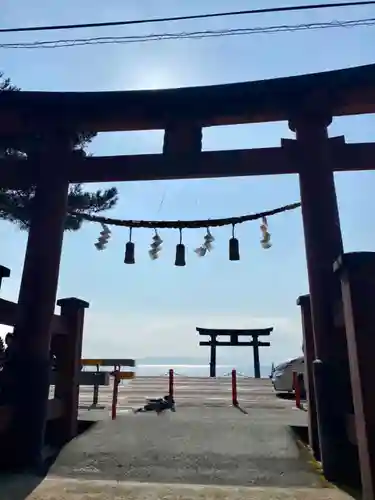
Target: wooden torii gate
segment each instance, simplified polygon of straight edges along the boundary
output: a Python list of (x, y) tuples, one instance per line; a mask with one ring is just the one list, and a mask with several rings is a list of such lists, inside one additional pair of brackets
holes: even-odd
[[(297, 174), (299, 179), (309, 287), (311, 329), (305, 326), (306, 335), (312, 335), (314, 351), (308, 357), (316, 361), (309, 385), (315, 389), (317, 429), (324, 474), (330, 480), (341, 480), (360, 468), (365, 499), (373, 499), (375, 495), (374, 391), (364, 386), (371, 383), (372, 357), (367, 354), (375, 350), (375, 339), (371, 333), (375, 319), (372, 305), (375, 287), (370, 278), (375, 275), (375, 255), (344, 255), (334, 178), (334, 172), (375, 170), (375, 143), (346, 143), (345, 137), (329, 137), (328, 129), (333, 117), (375, 113), (375, 64), (360, 67), (270, 80), (223, 85), (163, 90), (112, 92), (2, 92), (0, 96), (0, 139), (2, 144), (18, 144), (21, 138), (37, 138), (37, 146), (24, 157), (18, 159), (6, 157), (0, 159), (0, 187), (16, 189), (36, 187), (26, 253), (18, 301), (19, 313), (14, 332), (17, 339), (17, 352), (13, 360), (15, 387), (13, 404), (15, 417), (10, 438), (17, 456), (13, 457), (29, 465), (40, 460), (46, 419), (49, 388), (49, 366), (50, 326), (54, 311), (68, 198), (69, 183), (143, 181), (148, 180), (206, 178), (257, 175)], [(202, 151), (202, 131), (207, 126), (285, 121), (295, 134), (295, 139), (281, 139), (279, 147), (226, 151)], [(82, 131), (104, 132), (164, 129), (163, 153), (157, 154), (130, 155), (109, 157), (82, 157), (73, 149), (73, 138)], [(347, 420), (355, 423), (357, 441), (355, 453), (346, 426)], [(24, 412), (24, 380), (27, 380), (29, 398), (33, 400), (32, 411)], [(337, 325), (335, 314), (337, 308), (342, 319)], [(336, 398), (333, 412), (332, 394)]]
[[(254, 367), (254, 378), (261, 378), (260, 368), (259, 347), (270, 347), (270, 342), (259, 341), (259, 336), (269, 336), (273, 330), (273, 327), (262, 329), (210, 329), (197, 327), (196, 329), (200, 335), (209, 336), (211, 340), (205, 341), (200, 341), (199, 346), (210, 346), (210, 377), (216, 377), (216, 349), (218, 346), (235, 347), (253, 347)], [(238, 337), (252, 337), (252, 341), (240, 341)], [(223, 341), (217, 340), (218, 335), (220, 337), (229, 337), (229, 340)]]

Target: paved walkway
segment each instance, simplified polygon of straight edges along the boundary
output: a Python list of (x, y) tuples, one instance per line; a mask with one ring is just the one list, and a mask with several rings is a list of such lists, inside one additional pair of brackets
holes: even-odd
[[(52, 477), (48, 478), (34, 490), (35, 483), (34, 478), (27, 479), (22, 477), (19, 481), (15, 481), (12, 489), (6, 488), (2, 490), (1, 500), (147, 500), (263, 500), (350, 500), (350, 497), (335, 489), (308, 488), (236, 487), (172, 484), (148, 483), (140, 483), (109, 481), (58, 478)], [(21, 481), (25, 486), (19, 486)]]
[[(227, 407), (231, 405), (231, 377), (210, 378), (181, 376), (175, 375), (175, 398), (179, 407), (200, 407), (204, 406), (217, 407)], [(238, 397), (242, 406), (250, 408), (260, 408), (272, 410), (283, 410), (294, 406), (291, 401), (276, 398), (270, 379), (255, 379), (238, 377)], [(124, 383), (119, 386), (118, 412), (128, 411), (129, 408), (143, 406), (146, 398), (161, 397), (168, 393), (168, 377), (137, 377), (130, 382)], [(81, 387), (80, 394), (80, 402), (82, 409), (88, 408), (92, 402), (92, 387)], [(99, 403), (110, 409), (112, 398), (112, 387), (101, 387), (99, 397)]]
[[(247, 414), (231, 407), (230, 379), (189, 379), (182, 377), (176, 380), (177, 413), (166, 412), (160, 416), (153, 414), (134, 414), (128, 408), (142, 405), (146, 397), (163, 396), (168, 386), (166, 377), (157, 378), (139, 377), (129, 386), (121, 388), (119, 417), (115, 421), (109, 420), (110, 391), (106, 389), (107, 398), (101, 397), (107, 408), (103, 411), (82, 411), (82, 418), (101, 419), (95, 425), (64, 448), (46, 478), (36, 489), (36, 478), (9, 479), (0, 483), (1, 500), (68, 500), (175, 499), (184, 500), (295, 499), (342, 500), (349, 497), (327, 485), (309, 462), (309, 458), (296, 444), (290, 425), (305, 425), (307, 413), (294, 409), (293, 402), (277, 399), (268, 380), (242, 379), (239, 383), (239, 399)], [(83, 390), (81, 396), (91, 395)]]

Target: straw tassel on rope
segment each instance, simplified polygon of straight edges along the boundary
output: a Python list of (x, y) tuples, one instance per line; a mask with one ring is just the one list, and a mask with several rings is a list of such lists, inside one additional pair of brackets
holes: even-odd
[(97, 250), (101, 251), (105, 249), (109, 239), (110, 239), (111, 233), (111, 232), (107, 225), (101, 222), (101, 226), (102, 230), (98, 239), (97, 243), (95, 243), (95, 246)]
[(207, 251), (211, 252), (213, 248), (212, 244), (215, 240), (208, 227), (204, 239), (204, 241), (202, 245), (194, 250), (196, 254), (200, 257), (202, 257), (206, 255)]
[(152, 260), (156, 260), (159, 256), (159, 252), (160, 252), (162, 248), (161, 246), (163, 242), (156, 229), (155, 228), (155, 233), (152, 239), (152, 242), (150, 246), (149, 255)]
[(270, 233), (268, 231), (268, 222), (266, 217), (262, 217), (262, 223), (260, 227), (262, 235), (262, 238), (260, 242), (262, 246), (264, 249), (268, 249), (272, 246)]
[[(111, 231), (108, 226), (113, 225), (119, 227), (127, 227), (129, 230), (129, 240), (126, 244), (124, 262), (127, 264), (135, 264), (135, 245), (132, 241), (132, 232), (133, 228), (138, 228), (153, 229), (154, 233), (148, 254), (153, 261), (159, 258), (163, 241), (158, 233), (158, 229), (178, 229), (180, 236), (179, 242), (176, 246), (176, 250), (175, 265), (179, 267), (186, 266), (186, 248), (182, 241), (182, 229), (189, 229), (206, 228), (203, 244), (194, 250), (198, 257), (202, 257), (212, 250), (215, 239), (209, 228), (232, 225), (232, 236), (229, 241), (229, 261), (240, 261), (239, 241), (235, 236), (235, 225), (256, 220), (261, 220), (260, 228), (262, 237), (260, 241), (262, 248), (268, 249), (272, 246), (267, 217), (295, 209), (300, 207), (301, 203), (294, 203), (263, 212), (235, 217), (215, 219), (182, 221), (181, 220), (163, 221), (128, 220), (113, 219), (95, 215), (82, 214), (74, 212), (69, 212), (70, 215), (79, 219), (99, 223), (101, 226), (100, 236), (95, 244), (96, 249), (100, 251), (105, 249), (111, 236)], [(0, 209), (5, 210), (5, 208), (0, 205)]]

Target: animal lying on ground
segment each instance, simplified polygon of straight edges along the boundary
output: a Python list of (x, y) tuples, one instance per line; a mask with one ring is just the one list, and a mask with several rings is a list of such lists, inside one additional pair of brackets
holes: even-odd
[(175, 413), (175, 402), (173, 396), (167, 395), (162, 398), (153, 399), (149, 399), (147, 403), (142, 407), (132, 411), (135, 413), (140, 413), (144, 412), (155, 411), (158, 415), (168, 409)]

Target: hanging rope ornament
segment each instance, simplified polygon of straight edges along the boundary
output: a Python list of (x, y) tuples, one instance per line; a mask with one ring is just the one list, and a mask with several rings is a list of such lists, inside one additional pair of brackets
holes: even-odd
[(125, 254), (124, 263), (127, 264), (135, 264), (135, 246), (133, 242), (131, 241), (132, 237), (132, 228), (130, 228), (129, 231), (129, 240), (126, 244), (125, 250)]
[[(130, 236), (129, 241), (126, 245), (125, 258), (124, 262), (127, 264), (135, 264), (135, 247), (131, 240), (131, 232), (132, 228), (154, 229), (155, 233), (149, 252), (151, 259), (157, 259), (160, 253), (162, 240), (157, 233), (157, 229), (178, 229), (180, 232), (180, 242), (176, 248), (176, 266), (185, 266), (185, 247), (182, 243), (182, 230), (187, 229), (206, 229), (206, 234), (204, 238), (204, 243), (194, 251), (198, 256), (203, 257), (207, 252), (212, 250), (212, 242), (215, 240), (208, 228), (213, 228), (232, 225), (232, 237), (229, 241), (229, 258), (232, 262), (240, 260), (239, 243), (238, 239), (234, 235), (234, 229), (236, 225), (257, 220), (261, 220), (262, 222), (260, 227), (262, 235), (260, 242), (264, 249), (269, 249), (272, 245), (271, 240), (271, 236), (268, 230), (268, 226), (267, 217), (296, 209), (301, 206), (301, 202), (298, 202), (261, 212), (234, 217), (219, 218), (215, 219), (189, 220), (185, 221), (177, 220), (159, 221), (161, 220), (124, 220), (105, 217), (96, 215), (79, 213), (75, 211), (68, 211), (69, 215), (74, 218), (79, 222), (86, 221), (100, 224), (102, 229), (98, 241), (94, 244), (97, 250), (104, 250), (111, 236), (111, 232), (107, 226), (125, 227), (130, 229)], [(12, 213), (8, 207), (0, 203), (0, 209), (7, 213)]]
[(163, 242), (156, 229), (155, 234), (152, 239), (153, 240), (150, 246), (149, 255), (152, 260), (156, 260), (159, 256), (159, 252), (162, 250), (161, 246)]
[(176, 251), (175, 266), (182, 267), (186, 265), (185, 252), (185, 246), (182, 242), (182, 228), (179, 228), (180, 237), (180, 241), (179, 242), (176, 246)]
[(105, 249), (109, 239), (110, 239), (111, 233), (111, 232), (107, 225), (103, 223), (101, 223), (102, 230), (98, 239), (97, 243), (95, 243), (95, 246), (97, 250), (101, 251)]
[(229, 260), (232, 261), (239, 261), (240, 259), (239, 246), (239, 242), (237, 238), (235, 238), (235, 224), (233, 224), (232, 227), (232, 237), (229, 241)]
[(262, 233), (262, 238), (260, 242), (263, 248), (267, 249), (271, 248), (272, 244), (270, 240), (271, 239), (271, 235), (268, 231), (268, 224), (267, 219), (268, 218), (264, 217), (262, 219), (262, 223), (260, 227), (260, 229)]
[(206, 255), (207, 251), (210, 252), (213, 248), (212, 244), (215, 240), (208, 227), (204, 239), (204, 243), (199, 247), (194, 250), (196, 254), (200, 257), (202, 257)]

